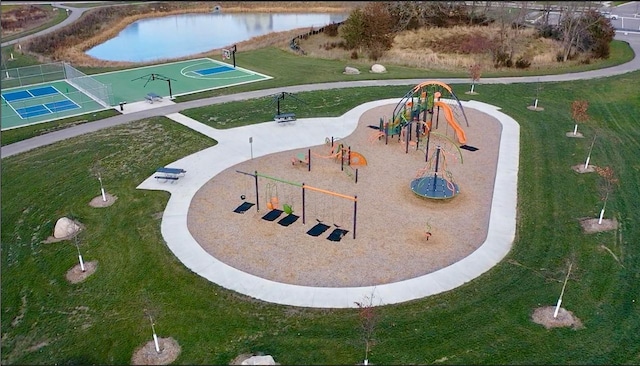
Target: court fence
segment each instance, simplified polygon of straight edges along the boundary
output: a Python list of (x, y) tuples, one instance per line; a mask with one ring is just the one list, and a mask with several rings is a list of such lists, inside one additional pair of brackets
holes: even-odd
[(111, 85), (102, 83), (91, 77), (85, 74), (73, 67), (68, 63), (63, 63), (65, 75), (67, 82), (94, 99), (105, 108), (115, 105)]
[(111, 85), (104, 84), (78, 70), (66, 62), (56, 62), (50, 63), (2, 70), (0, 79), (3, 90), (56, 81), (65, 80), (70, 84), (93, 99), (105, 108), (115, 105)]
[(2, 70), (0, 81), (2, 85), (2, 89), (11, 89), (30, 85), (63, 80), (65, 77), (65, 70), (62, 62), (55, 62), (46, 64), (36, 65)]

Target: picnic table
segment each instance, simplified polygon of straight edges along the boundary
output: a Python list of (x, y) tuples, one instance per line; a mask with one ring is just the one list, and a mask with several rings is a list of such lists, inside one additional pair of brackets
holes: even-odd
[(154, 177), (157, 179), (173, 180), (177, 180), (181, 177), (186, 173), (186, 170), (178, 168), (171, 168), (161, 167), (156, 170), (156, 174), (157, 172), (159, 174)]
[(149, 103), (153, 104), (154, 101), (157, 101), (162, 100), (162, 96), (159, 95), (153, 92), (149, 92), (145, 97), (145, 98)]
[(292, 121), (296, 120), (296, 116), (295, 113), (281, 113), (283, 114), (278, 114), (274, 116), (274, 120), (279, 123), (285, 122)]

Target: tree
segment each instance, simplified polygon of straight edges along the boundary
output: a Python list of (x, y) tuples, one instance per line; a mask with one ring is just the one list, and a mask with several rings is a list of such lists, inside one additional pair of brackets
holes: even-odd
[(482, 65), (480, 64), (476, 64), (469, 67), (469, 74), (472, 80), (472, 83), (470, 93), (475, 93), (474, 91), (475, 83), (480, 79), (482, 72)]
[(364, 43), (365, 33), (365, 29), (364, 12), (359, 8), (357, 8), (352, 11), (347, 19), (343, 25), (340, 29), (340, 33), (341, 37), (345, 40), (346, 45), (349, 49), (353, 49), (360, 46)]
[(365, 357), (364, 364), (368, 365), (368, 356), (372, 346), (375, 342), (374, 335), (378, 319), (378, 315), (373, 302), (374, 298), (373, 292), (370, 296), (365, 296), (364, 302), (355, 302), (355, 303), (359, 309), (359, 319), (360, 317), (362, 335), (365, 345)]
[(610, 195), (613, 191), (615, 187), (618, 183), (618, 179), (615, 177), (615, 173), (611, 167), (607, 167), (603, 168), (595, 167), (595, 169), (598, 174), (602, 179), (599, 187), (600, 191), (601, 198), (604, 203), (599, 216), (598, 224), (601, 224), (603, 219), (606, 207), (607, 202)]
[(587, 112), (588, 106), (588, 101), (584, 100), (576, 100), (572, 102), (572, 117), (576, 123), (575, 125), (573, 134), (576, 135), (578, 126), (578, 123), (586, 122), (590, 118)]

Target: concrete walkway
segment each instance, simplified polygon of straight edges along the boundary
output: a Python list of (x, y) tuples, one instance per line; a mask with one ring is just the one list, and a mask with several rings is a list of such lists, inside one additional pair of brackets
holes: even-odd
[(458, 262), (435, 272), (415, 278), (394, 283), (375, 286), (336, 288), (291, 285), (264, 279), (238, 270), (218, 260), (203, 250), (190, 233), (187, 226), (188, 211), (192, 199), (199, 189), (212, 178), (227, 168), (249, 159), (248, 138), (253, 137), (253, 156), (258, 157), (277, 152), (323, 144), (325, 136), (347, 136), (355, 130), (361, 115), (368, 110), (375, 107), (400, 102), (398, 98), (365, 103), (336, 118), (323, 118), (301, 119), (291, 123), (279, 124), (275, 122), (269, 122), (226, 130), (217, 130), (178, 113), (167, 115), (171, 119), (201, 133), (219, 141), (218, 145), (190, 155), (167, 166), (187, 170), (185, 176), (176, 181), (166, 182), (150, 177), (139, 185), (138, 189), (169, 191), (171, 195), (162, 219), (161, 232), (169, 248), (183, 264), (195, 273), (221, 286), (255, 298), (274, 303), (304, 307), (335, 308), (356, 307), (355, 303), (372, 294), (384, 304), (399, 303), (424, 297), (453, 289), (485, 273), (506, 256), (515, 237), (517, 197), (517, 180), (519, 157), (519, 126), (517, 122), (494, 107), (480, 102), (463, 102), (464, 107), (476, 109), (496, 117), (503, 126), (487, 239), (475, 252)]

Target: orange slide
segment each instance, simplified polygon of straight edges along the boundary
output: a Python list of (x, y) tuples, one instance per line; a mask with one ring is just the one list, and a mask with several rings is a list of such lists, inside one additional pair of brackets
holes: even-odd
[(466, 144), (466, 135), (464, 131), (456, 121), (455, 121), (451, 107), (445, 103), (440, 101), (436, 101), (433, 106), (441, 107), (444, 112), (446, 120), (451, 125), (455, 132), (458, 140), (462, 145)]

